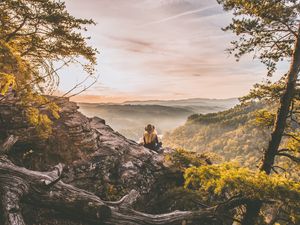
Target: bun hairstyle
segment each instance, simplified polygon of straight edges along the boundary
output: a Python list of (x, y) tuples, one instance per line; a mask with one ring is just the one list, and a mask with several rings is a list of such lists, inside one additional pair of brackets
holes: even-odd
[(154, 125), (149, 124), (145, 127), (145, 131), (149, 132), (154, 131), (155, 127)]

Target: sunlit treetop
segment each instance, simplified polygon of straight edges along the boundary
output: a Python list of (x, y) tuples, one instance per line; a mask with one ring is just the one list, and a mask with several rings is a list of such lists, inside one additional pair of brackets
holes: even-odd
[[(4, 0), (0, 2), (0, 38), (1, 48), (5, 48), (9, 47), (14, 57), (18, 57), (22, 60), (30, 64), (29, 72), (32, 79), (40, 79), (38, 83), (53, 81), (57, 71), (53, 64), (56, 63), (61, 65), (79, 62), (79, 58), (88, 60), (84, 67), (88, 73), (93, 73), (93, 67), (96, 63), (96, 56), (97, 50), (87, 45), (86, 41), (88, 37), (83, 36), (82, 32), (87, 31), (86, 26), (94, 23), (92, 20), (78, 19), (69, 14), (66, 9), (65, 3), (61, 1), (47, 0)], [(12, 62), (5, 61), (9, 64)]]
[(231, 31), (239, 37), (238, 40), (232, 41), (232, 46), (227, 50), (239, 60), (241, 56), (249, 53), (253, 53), (255, 57), (260, 59), (268, 68), (268, 75), (272, 75), (276, 70), (276, 66), (277, 62), (287, 59), (291, 57), (294, 44), (298, 32), (300, 11), (299, 0), (227, 0), (216, 0), (223, 6), (224, 10), (229, 11), (233, 13), (233, 17), (232, 21), (228, 26), (223, 29), (226, 31)]
[(300, 196), (300, 186), (299, 182), (294, 181), (285, 177), (285, 176), (277, 174), (273, 174), (270, 176), (263, 172), (250, 170), (249, 168), (241, 167), (236, 163), (230, 162), (232, 163), (226, 163), (215, 165), (196, 167), (191, 167), (186, 170), (184, 175), (185, 177), (185, 187), (190, 189), (199, 190), (203, 189), (207, 191), (211, 191), (218, 195), (222, 195), (226, 193), (231, 196), (238, 196), (242, 195), (249, 198), (265, 200), (272, 199), (299, 205), (298, 200)]
[(95, 23), (91, 20), (76, 18), (69, 14), (63, 1), (51, 0), (2, 0), (0, 3), (0, 95), (0, 101), (4, 98), (7, 93), (12, 91), (19, 97), (21, 102), (30, 122), (36, 126), (41, 125), (47, 130), (49, 130), (50, 119), (44, 114), (37, 110), (41, 105), (49, 110), (55, 118), (59, 118), (57, 106), (48, 101), (46, 97), (39, 95), (53, 92), (57, 87), (59, 83), (59, 79), (58, 72), (61, 67), (75, 63), (80, 64), (88, 76), (94, 74), (95, 70), (97, 50), (87, 44), (88, 37), (84, 36), (84, 32), (87, 31), (87, 26)]

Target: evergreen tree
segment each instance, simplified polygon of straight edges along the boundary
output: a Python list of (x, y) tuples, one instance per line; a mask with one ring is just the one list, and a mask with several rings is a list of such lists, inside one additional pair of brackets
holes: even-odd
[[(267, 65), (269, 77), (276, 71), (276, 66), (279, 61), (285, 60), (290, 62), (290, 68), (286, 75), (283, 92), (280, 96), (280, 102), (273, 129), (268, 146), (264, 153), (262, 164), (260, 170), (270, 175), (286, 127), (286, 121), (289, 114), (292, 103), (295, 96), (297, 80), (300, 69), (300, 25), (299, 21), (300, 11), (300, 6), (298, 0), (255, 0), (251, 1), (241, 0), (218, 0), (219, 3), (223, 5), (224, 10), (232, 12), (234, 17), (231, 23), (224, 30), (233, 32), (239, 37), (238, 41), (232, 41), (233, 47), (229, 49), (229, 53), (234, 53), (237, 59), (246, 54), (252, 53), (261, 60), (261, 62)], [(247, 205), (247, 210), (242, 222), (244, 224), (254, 224), (263, 202), (255, 200)]]

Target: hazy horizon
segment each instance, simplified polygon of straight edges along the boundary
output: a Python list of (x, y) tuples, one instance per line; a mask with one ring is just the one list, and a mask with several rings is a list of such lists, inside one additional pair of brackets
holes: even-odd
[(159, 101), (163, 102), (174, 101), (196, 100), (196, 99), (211, 100), (231, 100), (236, 99), (237, 101), (239, 97), (225, 98), (203, 98), (199, 97), (191, 98), (186, 98), (166, 99), (144, 99), (146, 100), (140, 99), (131, 99), (123, 100), (122, 102), (122, 98), (111, 98), (108, 96), (102, 97), (104, 96), (93, 96), (79, 95), (71, 98), (71, 102), (72, 101), (79, 103), (101, 104), (123, 104), (133, 102), (148, 102)]
[(150, 123), (155, 125), (159, 134), (162, 135), (184, 124), (189, 116), (200, 113), (203, 114), (220, 112), (231, 108), (237, 104), (237, 99), (214, 100), (210, 99), (190, 99), (175, 101), (164, 101), (154, 100), (154, 104), (146, 102), (132, 102), (132, 104), (122, 104), (78, 103), (79, 109), (80, 112), (89, 117), (99, 117), (105, 120), (107, 124), (120, 133), (133, 140), (138, 141), (143, 134), (145, 125)]
[[(87, 34), (91, 39), (87, 42), (99, 50), (97, 70), (99, 77), (97, 83), (81, 95), (72, 100), (83, 102), (109, 102), (118, 103), (126, 101), (158, 99), (162, 100), (196, 98), (227, 98), (240, 97), (246, 95), (254, 84), (266, 79), (266, 68), (256, 59), (250, 55), (237, 62), (233, 56), (229, 56), (225, 51), (230, 45), (230, 41), (236, 38), (230, 33), (220, 30), (231, 21), (231, 15), (223, 11), (222, 7), (214, 0), (129, 0), (125, 1), (119, 0), (88, 0), (84, 1), (76, 0), (66, 0), (66, 6), (72, 15), (82, 18), (91, 18), (96, 22), (96, 26), (89, 26)], [(60, 82), (59, 91), (64, 92), (69, 90), (77, 83), (84, 79), (84, 74), (80, 68), (75, 66), (70, 66), (60, 71)], [(279, 65), (278, 73), (272, 79), (277, 79), (286, 63)]]

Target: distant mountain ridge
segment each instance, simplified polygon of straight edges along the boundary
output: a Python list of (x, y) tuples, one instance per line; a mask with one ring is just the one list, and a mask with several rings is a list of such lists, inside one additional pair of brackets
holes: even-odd
[(234, 101), (237, 102), (238, 98), (217, 99), (213, 98), (187, 98), (187, 99), (169, 100), (148, 100), (142, 101), (144, 100), (130, 101), (126, 101), (121, 104), (154, 104), (163, 105), (170, 104), (174, 104), (179, 105), (177, 104), (192, 103), (203, 103), (222, 102), (230, 102)]
[(237, 98), (221, 99), (216, 99), (196, 98), (189, 98), (191, 99), (169, 100), (159, 100), (137, 101), (127, 101), (121, 104), (126, 105), (158, 105), (172, 107), (180, 108), (184, 108), (194, 112), (195, 113), (209, 113), (222, 111), (233, 107), (239, 103), (239, 101)]
[(78, 103), (81, 112), (89, 117), (98, 116), (105, 119), (109, 125), (110, 125), (116, 130), (128, 138), (138, 141), (143, 133), (145, 125), (149, 123), (154, 124), (157, 128), (159, 133), (162, 134), (184, 124), (189, 116), (196, 113), (212, 113), (222, 111), (231, 108), (238, 103), (238, 99), (234, 98), (230, 99), (213, 99), (195, 98), (193, 99), (171, 100), (160, 100), (138, 101), (127, 101), (119, 104), (111, 103)]

